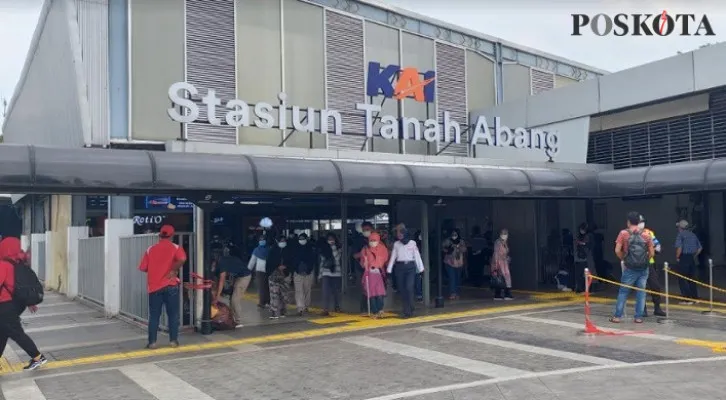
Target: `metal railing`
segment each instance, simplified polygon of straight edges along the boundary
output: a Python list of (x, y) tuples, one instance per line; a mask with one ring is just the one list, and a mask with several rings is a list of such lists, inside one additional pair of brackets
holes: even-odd
[[(139, 322), (148, 323), (149, 313), (147, 282), (147, 274), (137, 270), (141, 259), (148, 248), (158, 242), (158, 234), (141, 234), (120, 238), (120, 313)], [(188, 233), (179, 233), (173, 238), (174, 242), (182, 246), (187, 253), (188, 262), (187, 271), (193, 271), (194, 249), (194, 234)], [(193, 325), (194, 319), (191, 314), (193, 307), (191, 296), (186, 296), (185, 291), (180, 290), (180, 322), (181, 326)], [(162, 312), (160, 324), (161, 329), (167, 329), (168, 321), (165, 312)], [(186, 282), (188, 274), (180, 274)]]
[(44, 281), (46, 280), (46, 244), (45, 240), (37, 242), (37, 249), (35, 249), (35, 254), (31, 255), (37, 257), (38, 269), (38, 276), (39, 280)]
[(104, 237), (93, 237), (78, 240), (78, 291), (80, 297), (100, 304), (104, 304), (105, 298), (105, 246)]

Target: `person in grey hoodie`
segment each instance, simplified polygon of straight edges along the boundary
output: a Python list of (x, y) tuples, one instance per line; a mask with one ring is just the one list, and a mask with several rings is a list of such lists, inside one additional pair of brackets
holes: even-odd
[(342, 281), (342, 251), (341, 246), (336, 235), (332, 232), (327, 234), (326, 241), (319, 245), (319, 269), (320, 273), (318, 279), (322, 281), (323, 302), (324, 306), (323, 315), (328, 316), (331, 309), (336, 312), (340, 312), (340, 300)]

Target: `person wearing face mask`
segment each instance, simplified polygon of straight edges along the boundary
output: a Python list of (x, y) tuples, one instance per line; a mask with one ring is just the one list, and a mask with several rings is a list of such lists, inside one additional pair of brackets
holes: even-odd
[(415, 242), (409, 236), (408, 230), (403, 226), (399, 226), (396, 232), (396, 236), (398, 240), (394, 243), (387, 269), (388, 274), (393, 273), (395, 268), (395, 277), (397, 281), (397, 287), (402, 297), (403, 309), (402, 318), (409, 318), (413, 316), (414, 306), (414, 289), (416, 272), (420, 273), (424, 271), (424, 265), (418, 248)]
[(583, 223), (579, 226), (575, 241), (574, 267), (573, 272), (570, 276), (576, 293), (580, 293), (584, 291), (584, 287), (585, 283), (584, 278), (584, 272), (585, 268), (589, 268), (592, 272), (594, 269), (594, 264), (592, 254), (592, 248), (593, 242), (592, 237), (588, 231), (588, 225)]
[[(654, 308), (653, 314), (657, 316), (667, 316), (660, 306), (661, 302), (661, 296), (654, 293), (663, 291), (662, 290), (656, 269), (655, 254), (659, 254), (661, 251), (661, 245), (653, 231), (645, 227), (645, 219), (641, 214), (640, 218), (640, 222), (637, 229), (651, 236), (653, 243), (655, 252), (654, 256), (649, 259), (649, 272), (646, 284), (646, 289), (652, 291), (651, 296)], [(644, 309), (643, 317), (648, 317), (647, 304)]]
[[(362, 260), (362, 251), (368, 246), (369, 238), (374, 231), (373, 226), (370, 222), (364, 221), (360, 226), (360, 234), (354, 236), (351, 242), (351, 252), (353, 255), (351, 279), (355, 282), (359, 282), (363, 275), (364, 271)], [(365, 295), (362, 295), (360, 302), (360, 313), (367, 315), (367, 299)]]
[[(495, 287), (494, 300), (513, 300), (511, 292), (512, 284), (510, 270), (510, 262), (508, 240), (508, 229), (502, 229), (499, 236), (494, 245), (494, 251), (491, 263), (491, 273), (493, 277), (496, 276), (503, 278), (504, 282), (504, 288), (499, 287)], [(502, 291), (504, 291), (504, 295), (502, 297)]]
[(331, 232), (326, 235), (326, 242), (320, 245), (319, 258), (319, 269), (320, 273), (319, 278), (322, 282), (323, 303), (324, 305), (323, 315), (328, 316), (331, 309), (336, 312), (340, 312), (340, 300), (342, 281), (341, 261), (342, 251), (340, 244), (336, 235)]
[(310, 244), (307, 234), (303, 233), (298, 236), (298, 245), (294, 247), (291, 256), (292, 268), (294, 275), (295, 300), (298, 313), (301, 317), (308, 310), (311, 304), (311, 294), (314, 281), (314, 271), (316, 267), (316, 252), (314, 246)]
[(270, 301), (268, 276), (266, 264), (266, 261), (268, 257), (269, 250), (265, 236), (263, 235), (258, 237), (258, 244), (253, 251), (248, 264), (248, 268), (255, 273), (256, 285), (257, 283), (259, 300), (258, 305), (259, 308), (264, 308), (268, 306)]
[(364, 267), (364, 272), (361, 283), (366, 304), (366, 309), (370, 303), (370, 313), (375, 318), (379, 318), (382, 316), (386, 291), (385, 283), (386, 275), (385, 267), (389, 255), (387, 247), (381, 243), (381, 239), (378, 233), (373, 232), (369, 237), (369, 244), (362, 250), (361, 261)]
[(464, 260), (467, 249), (465, 242), (460, 237), (460, 233), (458, 229), (453, 229), (449, 238), (445, 240), (443, 245), (445, 254), (444, 259), (445, 267), (447, 271), (449, 282), (450, 300), (454, 300), (459, 298), (459, 288), (461, 281), (464, 264)]

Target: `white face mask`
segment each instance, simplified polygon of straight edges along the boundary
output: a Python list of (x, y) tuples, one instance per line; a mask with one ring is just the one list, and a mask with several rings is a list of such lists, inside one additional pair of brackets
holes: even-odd
[(508, 234), (503, 234), (505, 235), (500, 235), (500, 238), (505, 241), (508, 239)]
[(279, 248), (285, 248), (287, 245), (287, 243), (285, 242), (279, 242), (278, 245)]
[(363, 230), (362, 235), (367, 238), (371, 235), (371, 231), (364, 231)]
[(645, 228), (645, 223), (642, 222), (638, 224), (638, 229), (640, 229), (641, 230)]
[(302, 245), (306, 245), (307, 241), (308, 240), (299, 240), (299, 244)]
[(380, 243), (376, 241), (372, 241), (370, 242), (369, 243), (370, 247), (377, 247), (379, 244)]
[(335, 247), (335, 242), (331, 242), (333, 241), (327, 243), (332, 247)]

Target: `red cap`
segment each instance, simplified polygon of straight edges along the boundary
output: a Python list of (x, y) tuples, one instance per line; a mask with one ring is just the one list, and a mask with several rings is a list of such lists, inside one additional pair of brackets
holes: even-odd
[(175, 230), (173, 226), (169, 225), (163, 225), (160, 230), (159, 236), (165, 238), (169, 238), (173, 236), (175, 232)]

